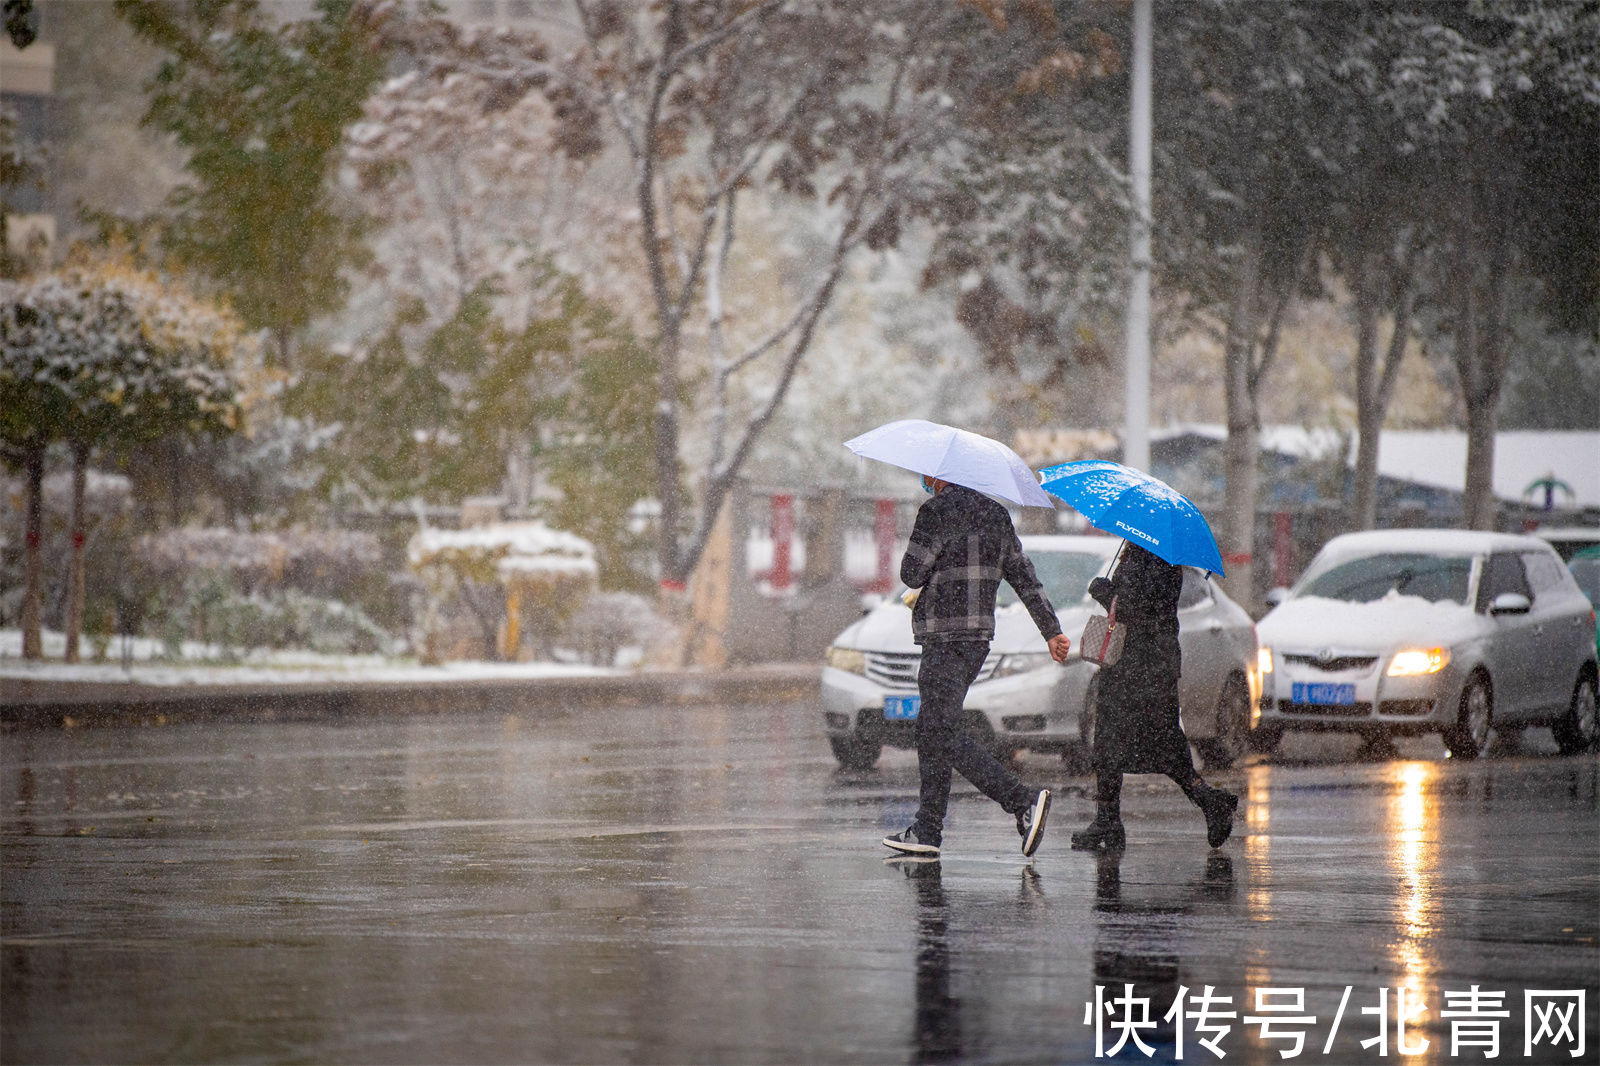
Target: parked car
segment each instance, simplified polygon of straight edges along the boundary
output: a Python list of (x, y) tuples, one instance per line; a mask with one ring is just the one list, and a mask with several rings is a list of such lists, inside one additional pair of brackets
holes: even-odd
[[(1107, 536), (1024, 536), (1021, 541), (1075, 650), (1067, 664), (1054, 663), (1030, 616), (1007, 583), (1000, 586), (991, 651), (966, 698), (967, 726), (1005, 759), (1022, 750), (1058, 753), (1078, 768), (1085, 767), (1094, 729), (1094, 690), (1098, 666), (1077, 657), (1076, 644), (1088, 617), (1101, 609), (1086, 595), (1089, 581), (1106, 570), (1121, 541)], [(899, 717), (916, 691), (921, 649), (913, 643), (910, 613), (897, 592), (845, 629), (827, 650), (820, 688), (825, 727), (835, 757), (844, 768), (865, 769), (875, 764), (884, 746), (914, 748), (914, 718)], [(1256, 638), (1250, 617), (1202, 572), (1186, 568), (1179, 611), (1182, 654), (1180, 697), (1183, 726), (1209, 769), (1229, 766), (1246, 748), (1258, 688)]]
[[(1568, 559), (1568, 568), (1579, 586), (1594, 608), (1600, 611), (1600, 545), (1580, 549)], [(1596, 649), (1600, 658), (1600, 636), (1597, 636)]]
[(1470, 759), (1485, 751), (1492, 731), (1515, 732), (1529, 726), (1550, 726), (1561, 751), (1573, 754), (1596, 744), (1596, 613), (1551, 545), (1533, 536), (1429, 529), (1352, 533), (1330, 539), (1297, 583), (1259, 623), (1264, 694), (1254, 745), (1269, 751), (1287, 730), (1339, 730), (1377, 736), (1440, 733), (1451, 755)]
[(1533, 531), (1533, 535), (1547, 541), (1553, 546), (1564, 561), (1570, 561), (1577, 553), (1600, 546), (1600, 526), (1542, 526)]

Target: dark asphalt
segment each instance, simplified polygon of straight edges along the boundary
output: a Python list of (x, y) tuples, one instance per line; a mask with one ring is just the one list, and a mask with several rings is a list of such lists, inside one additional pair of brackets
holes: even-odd
[[(1435, 742), (1408, 742), (1398, 760), (1349, 763), (1343, 742), (1288, 742), (1279, 758), (1215, 778), (1244, 795), (1236, 838), (1214, 853), (1205, 846), (1200, 816), (1165, 779), (1131, 777), (1125, 800), (1130, 847), (1118, 862), (1069, 851), (1067, 833), (1091, 814), (1081, 780), (1043, 757), (1023, 762), (1027, 778), (1062, 787), (1041, 852), (1024, 861), (1010, 817), (958, 785), (940, 864), (889, 863), (878, 838), (909, 823), (915, 801), (915, 757), (892, 751), (872, 773), (836, 772), (812, 705), (798, 701), (291, 722), (9, 731), (0, 763), (0, 1061), (29, 1062), (613, 1063), (1090, 1062), (1097, 1030), (1084, 1019), (1100, 988), (1102, 1052), (1125, 1035), (1125, 1060), (1191, 1062), (1278, 1063), (1300, 1033), (1302, 1063), (1482, 1062), (1492, 1035), (1500, 1063), (1600, 1061), (1600, 762), (1555, 756), (1531, 732), (1526, 753), (1471, 763), (1445, 761)], [(1211, 985), (1210, 1016), (1160, 1021), (1180, 992), (1191, 1013)], [(1117, 997), (1150, 1012), (1152, 1026), (1132, 1026)], [(1400, 988), (1417, 1011), (1400, 1034), (1396, 1008)], [(1224, 1061), (1197, 1043), (1213, 1023)], [(1582, 993), (1583, 1024), (1559, 1025)]]

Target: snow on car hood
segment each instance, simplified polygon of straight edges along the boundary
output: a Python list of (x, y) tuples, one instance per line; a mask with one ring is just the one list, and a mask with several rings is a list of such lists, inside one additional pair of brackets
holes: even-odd
[(1342, 650), (1382, 652), (1402, 645), (1451, 645), (1478, 634), (1484, 622), (1470, 607), (1457, 603), (1432, 601), (1391, 591), (1387, 596), (1363, 604), (1312, 596), (1299, 597), (1283, 602), (1266, 615), (1256, 626), (1261, 644), (1274, 647), (1296, 649), (1336, 647)]
[[(892, 652), (915, 652), (919, 650), (912, 638), (911, 610), (896, 600), (890, 600), (878, 606), (843, 631), (834, 641), (835, 645), (865, 651)], [(990, 648), (994, 653), (1009, 654), (1046, 650), (1046, 645), (1026, 608), (1019, 603), (998, 609), (996, 613), (996, 632)], [(1079, 604), (1056, 609), (1062, 630), (1076, 643), (1090, 613), (1088, 605)]]

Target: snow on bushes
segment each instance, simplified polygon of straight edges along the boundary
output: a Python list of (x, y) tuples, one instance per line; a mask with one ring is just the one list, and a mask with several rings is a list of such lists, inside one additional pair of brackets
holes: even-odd
[(225, 574), (245, 593), (262, 593), (285, 587), (331, 597), (348, 596), (364, 577), (383, 564), (379, 541), (373, 534), (341, 530), (307, 530), (243, 532), (225, 528), (178, 528), (141, 538), (137, 545), (138, 558), (159, 577), (177, 579), (198, 572)]
[(381, 573), (382, 553), (375, 535), (341, 530), (238, 531), (225, 528), (175, 528), (141, 538), (135, 544), (135, 558), (151, 591), (154, 624), (174, 655), (185, 641), (198, 641), (226, 659), (260, 648), (294, 648), (330, 653), (361, 654), (393, 651), (394, 639), (359, 607), (347, 604), (374, 575)]
[(614, 591), (599, 593), (590, 597), (570, 620), (563, 633), (563, 643), (571, 647), (584, 662), (599, 666), (617, 666), (620, 653), (629, 648), (648, 649), (662, 642), (663, 634), (672, 634), (672, 627), (662, 619), (649, 599), (636, 593)]
[(423, 530), (408, 545), (408, 562), (427, 588), (428, 604), (425, 640), (430, 649), (424, 657), (441, 657), (447, 649), (440, 647), (445, 620), (440, 616), (454, 603), (473, 615), (481, 631), (482, 651), (515, 659), (526, 639), (542, 657), (548, 657), (554, 637), (594, 589), (599, 570), (591, 543), (573, 534), (552, 529), (539, 522), (509, 522), (456, 531)]

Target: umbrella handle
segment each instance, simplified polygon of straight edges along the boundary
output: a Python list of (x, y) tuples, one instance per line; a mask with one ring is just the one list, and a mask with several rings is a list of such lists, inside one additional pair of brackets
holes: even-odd
[(1124, 539), (1116, 552), (1107, 568), (1104, 576), (1109, 580), (1113, 578), (1120, 564), (1123, 554), (1128, 542)]

